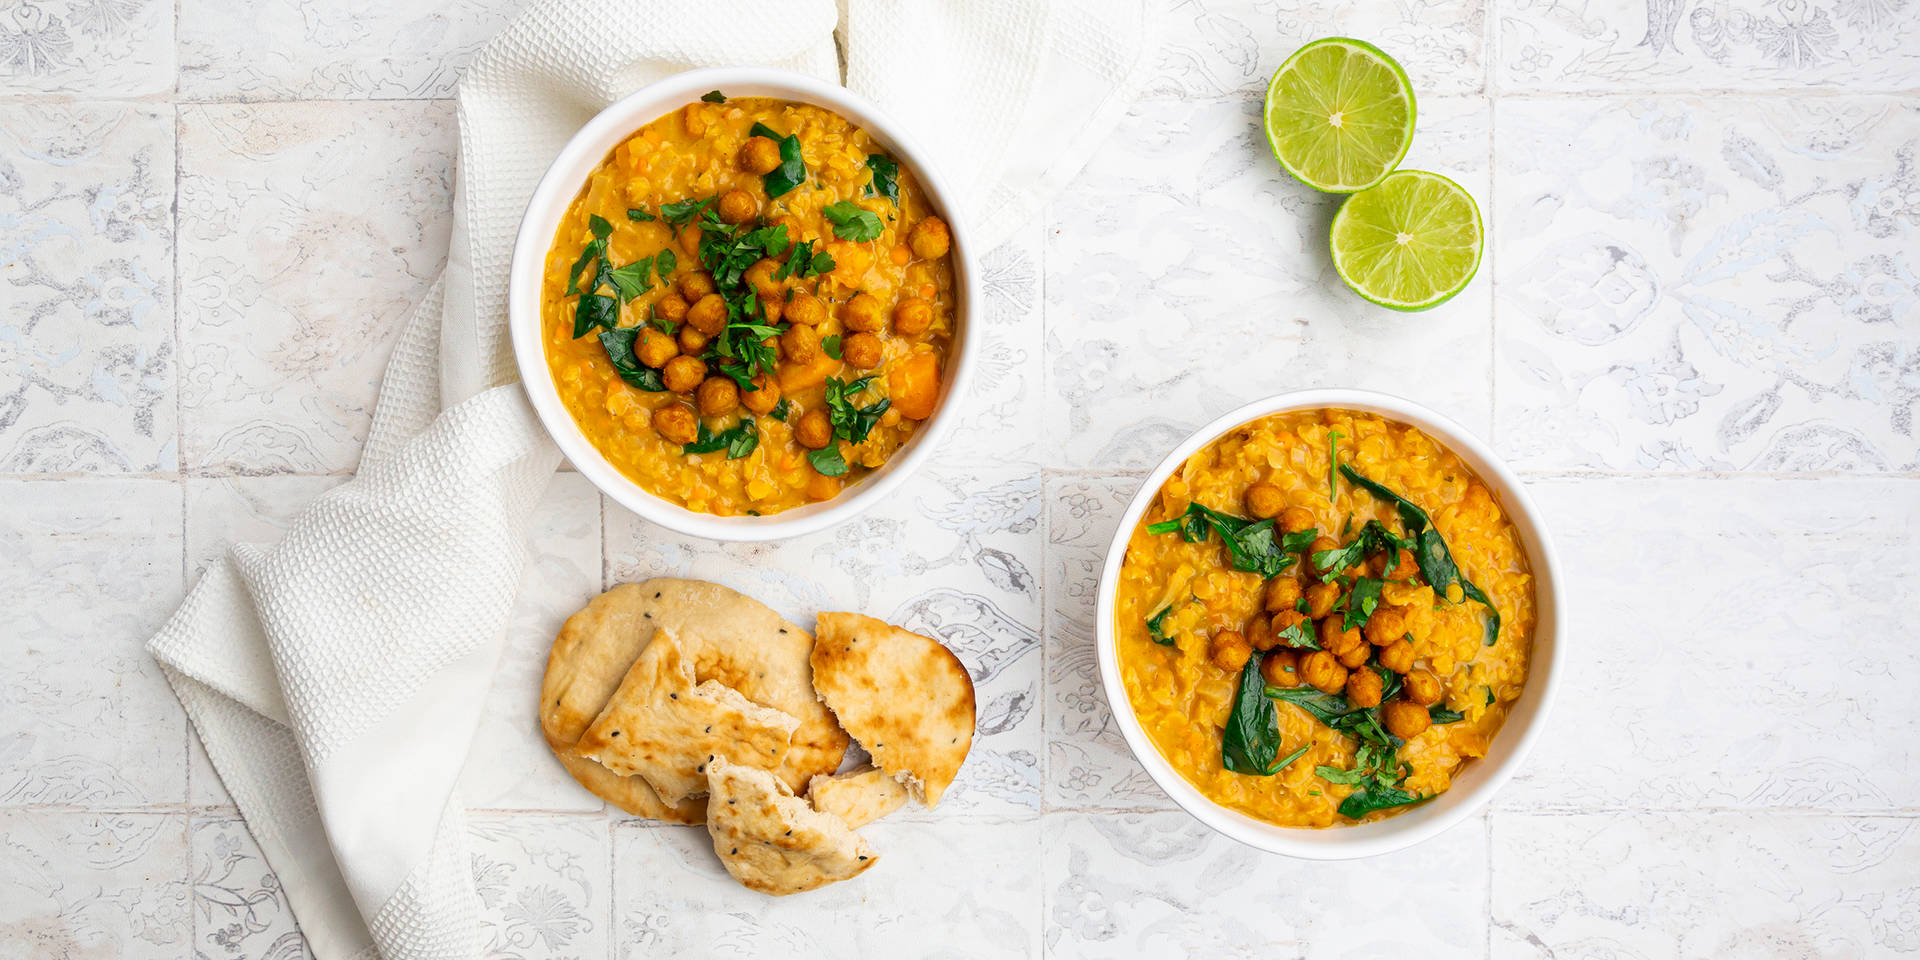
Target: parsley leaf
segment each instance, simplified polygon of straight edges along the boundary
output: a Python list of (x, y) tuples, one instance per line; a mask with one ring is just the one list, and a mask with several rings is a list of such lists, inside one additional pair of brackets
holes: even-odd
[(861, 207), (856, 202), (843, 200), (825, 206), (821, 211), (824, 217), (832, 223), (834, 234), (841, 239), (857, 242), (867, 242), (877, 239), (883, 231), (883, 225), (877, 215)]
[(662, 392), (666, 390), (659, 370), (639, 364), (634, 352), (634, 344), (642, 327), (608, 329), (599, 335), (599, 339), (617, 373), (623, 381), (639, 389), (650, 392)]
[(898, 181), (898, 163), (881, 152), (867, 155), (866, 164), (872, 172), (872, 178), (866, 187), (866, 196), (878, 194), (885, 197), (897, 206), (899, 202)]
[(1354, 579), (1348, 595), (1343, 624), (1345, 630), (1365, 625), (1381, 601), (1382, 587), (1386, 581), (1380, 579), (1362, 576)]
[(821, 344), (823, 351), (834, 360), (842, 360), (842, 337), (838, 333), (822, 338)]
[(787, 422), (790, 410), (790, 401), (783, 396), (769, 414), (775, 419), (782, 422)]
[(1294, 556), (1307, 549), (1315, 535), (1313, 531), (1275, 536), (1274, 519), (1254, 521), (1222, 513), (1192, 501), (1181, 517), (1150, 525), (1146, 529), (1153, 536), (1178, 531), (1187, 542), (1203, 542), (1210, 530), (1218, 533), (1229, 549), (1234, 570), (1257, 573), (1270, 579), (1293, 563)]
[(703, 102), (714, 103), (725, 103), (727, 99), (721, 91), (716, 89), (708, 92), (700, 98)]
[(1312, 620), (1302, 620), (1287, 628), (1276, 633), (1276, 638), (1290, 648), (1316, 650), (1322, 649), (1313, 634)]
[(716, 198), (710, 197), (704, 200), (688, 199), (676, 203), (662, 204), (659, 209), (661, 217), (674, 227), (683, 227), (693, 221), (707, 208), (716, 202)]
[(885, 398), (865, 407), (858, 407), (852, 402), (854, 397), (868, 388), (876, 377), (869, 376), (845, 384), (837, 378), (828, 377), (825, 382), (825, 398), (834, 435), (855, 444), (863, 443), (881, 417), (891, 406), (890, 398)]
[(677, 267), (677, 257), (671, 249), (662, 249), (654, 257), (656, 273), (662, 282), (666, 282), (669, 276)]

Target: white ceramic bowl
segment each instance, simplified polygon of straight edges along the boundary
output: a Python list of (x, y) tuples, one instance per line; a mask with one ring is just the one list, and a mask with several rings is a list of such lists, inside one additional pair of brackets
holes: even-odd
[[(886, 496), (921, 465), (954, 424), (973, 372), (976, 340), (972, 312), (979, 300), (976, 256), (965, 217), (935, 162), (870, 102), (844, 88), (791, 72), (761, 68), (717, 68), (683, 72), (641, 89), (601, 111), (571, 139), (554, 160), (532, 195), (517, 236), (509, 281), (509, 330), (524, 389), (544, 426), (576, 469), (605, 494), (640, 516), (681, 533), (715, 540), (756, 541), (793, 537), (823, 529), (848, 519)], [(722, 517), (690, 511), (648, 492), (614, 468), (578, 428), (557, 394), (545, 359), (540, 312), (544, 266), (558, 223), (590, 175), (614, 147), (649, 122), (717, 88), (730, 97), (765, 96), (810, 103), (832, 109), (863, 129), (912, 171), (951, 230), (956, 301), (955, 330), (937, 408), (909, 442), (883, 465), (833, 499), (763, 517)]]
[[(1480, 440), (1449, 419), (1408, 400), (1368, 391), (1326, 389), (1288, 393), (1245, 405), (1206, 425), (1173, 450), (1146, 480), (1124, 514), (1106, 558), (1099, 595), (1097, 653), (1106, 696), (1127, 744), (1152, 778), (1183, 809), (1218, 832), (1264, 851), (1311, 859), (1352, 859), (1391, 852), (1428, 839), (1473, 814), (1512, 776), (1539, 735), (1564, 667), (1564, 606), (1559, 597), (1559, 565), (1541, 518), (1519, 481)], [(1318, 829), (1277, 827), (1212, 802), (1171, 767), (1142, 729), (1120, 678), (1114, 634), (1116, 588), (1129, 537), (1172, 472), (1191, 455), (1240, 424), (1275, 413), (1316, 408), (1341, 408), (1370, 412), (1420, 428), (1460, 456), (1490, 486), (1519, 533), (1535, 577), (1536, 622), (1528, 683), (1486, 756), (1463, 765), (1446, 794), (1402, 814), (1366, 824)]]

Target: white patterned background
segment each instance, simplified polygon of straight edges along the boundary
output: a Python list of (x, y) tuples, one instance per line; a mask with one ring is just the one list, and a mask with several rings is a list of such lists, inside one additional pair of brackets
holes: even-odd
[[(782, 545), (713, 546), (651, 528), (563, 473), (538, 515), (536, 552), (466, 789), (491, 957), (846, 956), (1866, 957), (1920, 952), (1920, 434), (1920, 0), (1168, 0), (1156, 81), (1085, 171), (1020, 238), (987, 255), (986, 365), (965, 429), (926, 473), (858, 522)], [(0, 0), (0, 957), (298, 958), (307, 952), (282, 895), (141, 643), (229, 540), (270, 540), (300, 505), (353, 471), (397, 322), (445, 260), (455, 153), (453, 85), (472, 53), (516, 13), (516, 0)], [(1320, 865), (1260, 855), (1202, 830), (1148, 782), (1113, 731), (1090, 656), (1096, 568), (1123, 504), (1167, 447), (1206, 420), (1254, 397), (1313, 385), (1379, 388), (1430, 404), (1493, 440), (1543, 505), (1570, 570), (1573, 660), (1561, 706), (1525, 771), (1482, 815), (1407, 853), (1364, 862)], [(824, 607), (863, 610), (939, 635), (960, 650), (981, 689), (981, 739), (947, 805), (870, 828), (887, 859), (865, 878), (809, 896), (771, 902), (727, 881), (696, 830), (631, 822), (574, 787), (539, 745), (531, 695), (557, 622), (605, 584), (665, 572), (724, 580), (799, 618)], [(1402, 60), (1423, 98), (1410, 164), (1449, 174), (1481, 199), (1492, 238), (1481, 276), (1450, 305), (1411, 317), (1374, 310), (1339, 287), (1322, 248), (1332, 203), (1280, 175), (1260, 137), (1258, 101), (1269, 73), (1300, 42), (1333, 32), (1370, 38)]]

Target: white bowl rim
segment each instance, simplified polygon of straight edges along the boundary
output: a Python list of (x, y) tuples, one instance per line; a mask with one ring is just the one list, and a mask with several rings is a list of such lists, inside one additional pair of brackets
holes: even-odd
[[(1349, 389), (1311, 389), (1285, 393), (1250, 402), (1206, 424), (1175, 448), (1144, 481), (1122, 517), (1103, 566), (1096, 622), (1097, 655), (1105, 696), (1127, 746), (1162, 790), (1182, 809), (1212, 829), (1255, 849), (1310, 860), (1356, 859), (1390, 853), (1427, 840), (1475, 814), (1512, 777), (1541, 734), (1565, 664), (1564, 604), (1558, 594), (1560, 564), (1539, 512), (1519, 480), (1481, 440), (1449, 418), (1415, 402), (1384, 393)], [(1527, 686), (1486, 755), (1463, 766), (1449, 791), (1413, 810), (1377, 822), (1320, 829), (1279, 827), (1210, 801), (1170, 765), (1144, 733), (1119, 677), (1114, 628), (1117, 578), (1130, 536), (1170, 474), (1191, 455), (1237, 426), (1274, 413), (1321, 408), (1340, 408), (1374, 413), (1418, 427), (1451, 449), (1491, 485), (1527, 549), (1535, 580), (1536, 625)]]
[[(801, 536), (839, 524), (886, 498), (926, 462), (957, 421), (972, 380), (978, 347), (979, 271), (968, 220), (947, 180), (910, 136), (867, 99), (843, 87), (799, 73), (764, 67), (721, 67), (683, 71), (648, 85), (606, 107), (574, 134), (550, 164), (530, 198), (517, 232), (509, 280), (509, 332), (522, 387), (542, 424), (574, 468), (603, 493), (640, 517), (682, 534), (720, 541), (767, 541)], [(853, 121), (910, 166), (951, 229), (956, 298), (955, 331), (936, 411), (883, 466), (831, 499), (765, 516), (723, 517), (691, 511), (647, 491), (612, 466), (573, 421), (557, 393), (546, 365), (540, 302), (546, 256), (558, 222), (588, 176), (614, 146), (647, 123), (715, 88), (740, 96), (774, 96), (830, 108)]]

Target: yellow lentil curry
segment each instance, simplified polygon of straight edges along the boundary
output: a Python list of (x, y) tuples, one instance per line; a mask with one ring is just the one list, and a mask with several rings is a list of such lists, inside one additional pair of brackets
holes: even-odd
[(955, 298), (948, 226), (932, 210), (914, 174), (846, 119), (822, 107), (765, 98), (727, 99), (718, 91), (648, 124), (610, 152), (563, 217), (548, 255), (542, 293), (547, 360), (558, 392), (574, 420), (608, 461), (646, 490), (691, 510), (720, 515), (764, 515), (832, 497), (892, 457), (935, 410), (954, 331)]
[(1535, 614), (1532, 577), (1517, 533), (1490, 489), (1452, 452), (1414, 427), (1353, 411), (1330, 409), (1274, 414), (1237, 427), (1188, 459), (1167, 481), (1129, 540), (1117, 590), (1116, 633), (1121, 676), (1135, 713), (1159, 752), (1199, 791), (1217, 803), (1284, 827), (1320, 827), (1391, 816), (1445, 791), (1463, 762), (1484, 755), (1526, 682)]

